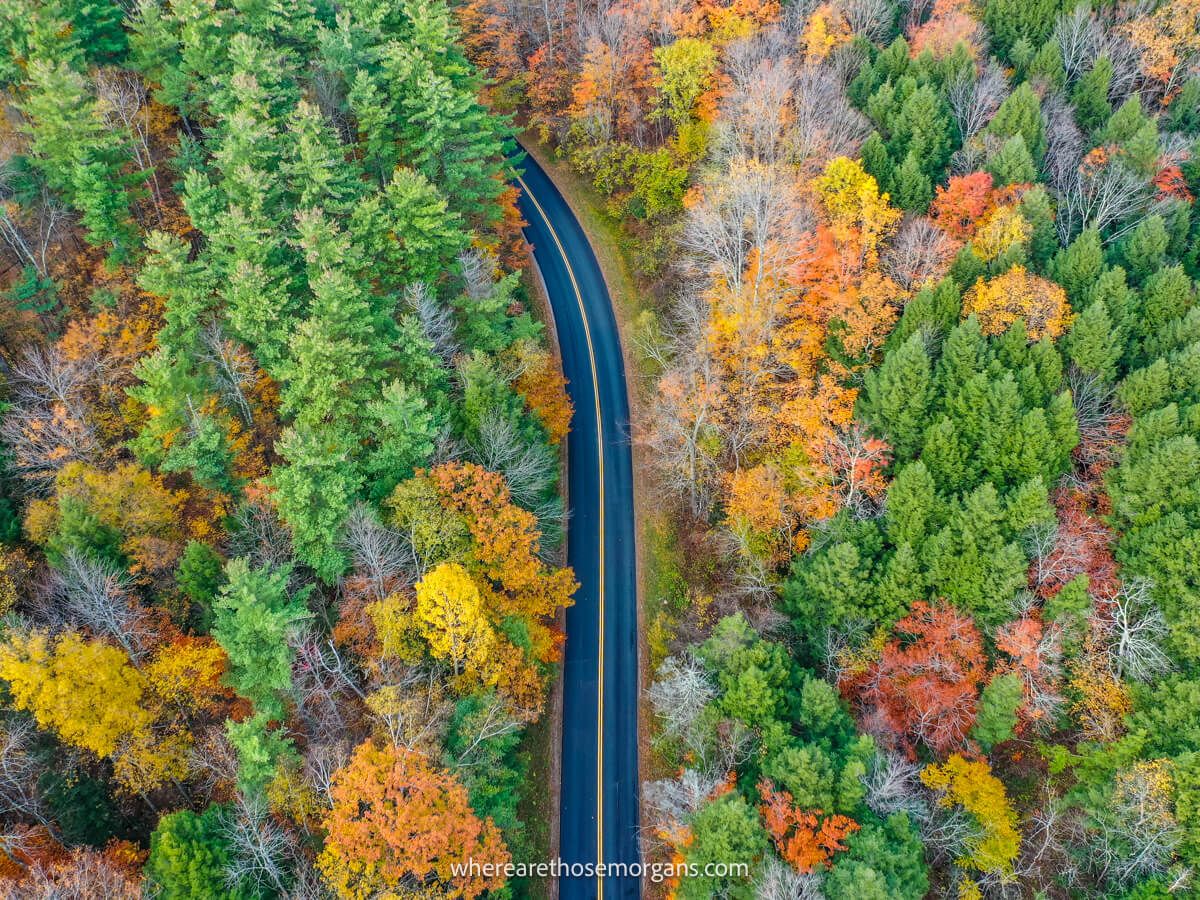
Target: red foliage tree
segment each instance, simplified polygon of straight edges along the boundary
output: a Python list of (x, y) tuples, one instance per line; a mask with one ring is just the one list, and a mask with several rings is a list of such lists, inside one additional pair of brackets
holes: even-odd
[(1028, 725), (1050, 721), (1063, 702), (1061, 694), (1061, 631), (1053, 626), (1047, 626), (1042, 620), (1039, 612), (1034, 611), (1002, 627), (996, 635), (996, 647), (1009, 659), (996, 666), (993, 676), (1012, 672), (1020, 679), (1025, 699), (1018, 711), (1018, 731)]
[(1088, 577), (1090, 594), (1101, 599), (1109, 599), (1115, 595), (1120, 585), (1117, 565), (1112, 554), (1113, 534), (1092, 507), (1089, 494), (1076, 488), (1059, 488), (1052, 497), (1057, 511), (1057, 529), (1036, 536), (1035, 556), (1030, 568), (1030, 583), (1037, 594), (1044, 598), (1053, 597), (1066, 584), (1081, 574)]
[(918, 740), (940, 755), (962, 747), (977, 716), (979, 691), (988, 671), (980, 635), (972, 619), (947, 606), (933, 606), (920, 600), (913, 604), (910, 614), (896, 624), (897, 638), (885, 646), (878, 660), (860, 676), (843, 682), (842, 689), (858, 703), (864, 728), (911, 755)]

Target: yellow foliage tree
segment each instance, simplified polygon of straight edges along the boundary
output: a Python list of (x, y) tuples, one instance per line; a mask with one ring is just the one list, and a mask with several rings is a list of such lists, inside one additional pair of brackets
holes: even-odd
[(449, 661), (456, 675), (463, 673), (467, 663), (482, 667), (496, 641), (496, 636), (485, 616), (482, 596), (478, 586), (464, 567), (457, 563), (442, 563), (430, 571), (416, 585), (416, 621), (433, 657)]
[(147, 733), (154, 717), (143, 703), (146, 687), (145, 677), (131, 666), (125, 652), (100, 640), (85, 640), (78, 632), (66, 632), (54, 641), (43, 632), (33, 631), (26, 635), (12, 634), (0, 648), (0, 677), (7, 682), (15, 707), (32, 713), (40, 727), (54, 731), (66, 742), (107, 758), (114, 753), (122, 739)]
[(9, 549), (0, 545), (0, 616), (7, 615), (15, 607), (26, 580), (32, 570), (32, 564), (26, 554), (21, 549)]
[(1070, 685), (1075, 696), (1070, 708), (1079, 725), (1082, 738), (1093, 741), (1110, 742), (1124, 734), (1126, 717), (1134, 710), (1129, 687), (1111, 670), (1103, 649), (1094, 635), (1089, 635), (1080, 658), (1070, 664)]
[(969, 761), (954, 753), (943, 765), (931, 764), (921, 772), (921, 780), (929, 788), (940, 793), (939, 804), (944, 807), (961, 806), (977, 825), (978, 832), (966, 840), (966, 848), (969, 855), (958, 860), (959, 865), (985, 873), (997, 874), (1003, 879), (1012, 876), (1014, 863), (1020, 851), (1020, 834), (1017, 828), (1017, 816), (1006, 794), (1004, 784), (993, 775), (986, 760)]
[(971, 243), (975, 254), (988, 263), (1013, 247), (1027, 242), (1031, 234), (1031, 229), (1028, 223), (1016, 208), (1011, 206), (998, 206), (986, 214), (979, 223)]
[(817, 193), (828, 216), (835, 239), (842, 242), (849, 241), (856, 231), (865, 256), (871, 261), (877, 253), (879, 243), (894, 230), (901, 216), (900, 211), (890, 206), (888, 193), (880, 193), (876, 179), (864, 170), (860, 162), (843, 157), (837, 157), (829, 162), (824, 173), (815, 183)]
[(800, 39), (806, 59), (812, 62), (822, 62), (838, 46), (849, 41), (853, 36), (853, 32), (844, 13), (831, 4), (825, 3), (817, 7), (812, 13)]
[(132, 572), (159, 573), (173, 568), (183, 550), (186, 536), (180, 526), (182, 520), (183, 495), (168, 488), (160, 477), (133, 463), (123, 463), (111, 470), (102, 470), (81, 462), (72, 462), (64, 466), (55, 478), (56, 498), (32, 502), (26, 514), (26, 529), (32, 540), (44, 544), (58, 525), (58, 507), (66, 497), (79, 501), (103, 524), (116, 530), (122, 537), (122, 551), (133, 561)]
[(558, 445), (568, 434), (573, 413), (573, 407), (565, 389), (566, 381), (551, 354), (528, 341), (520, 341), (514, 347), (520, 372), (515, 383), (516, 390), (523, 396), (528, 407), (542, 423), (552, 444)]
[(1029, 337), (1035, 341), (1046, 335), (1055, 339), (1071, 325), (1072, 317), (1065, 293), (1062, 288), (1050, 281), (1028, 273), (1024, 267), (1017, 265), (989, 281), (980, 278), (964, 297), (963, 316), (977, 315), (984, 334), (993, 335), (1003, 333), (1018, 319), (1024, 319)]
[(383, 656), (410, 662), (418, 660), (423, 650), (420, 640), (420, 631), (414, 619), (411, 598), (400, 594), (393, 594), (366, 607), (366, 612), (372, 623)]
[(61, 740), (112, 761), (115, 780), (129, 792), (145, 792), (187, 776), (192, 738), (186, 719), (189, 714), (209, 712), (228, 693), (219, 680), (227, 662), (223, 650), (209, 638), (181, 637), (162, 644), (140, 670), (132, 664), (125, 651), (100, 639), (87, 639), (73, 630), (54, 638), (38, 630), (25, 634), (12, 634), (0, 648), (0, 678), (7, 682), (15, 708), (31, 712), (40, 727), (56, 733)]
[(216, 701), (229, 693), (220, 681), (227, 667), (227, 654), (213, 638), (181, 636), (172, 641), (160, 644), (151, 660), (147, 663), (144, 670), (149, 688), (164, 705), (194, 712), (209, 711)]

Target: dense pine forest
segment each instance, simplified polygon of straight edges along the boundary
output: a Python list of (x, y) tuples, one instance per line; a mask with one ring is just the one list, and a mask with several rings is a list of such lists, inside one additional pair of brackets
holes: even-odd
[(1168, 897), (1200, 892), (1200, 306), (1200, 210), (1200, 5), (1193, 0), (1074, 4), (1054, 0), (793, 0), (624, 0), (597, 4), (471, 0), (459, 11), (470, 56), (488, 72), (493, 106), (513, 111), (583, 179), (608, 220), (616, 224), (649, 303), (626, 335), (644, 370), (640, 442), (657, 481), (654, 501), (674, 510), (651, 536), (646, 604), (652, 757), (643, 794), (647, 856), (668, 860), (749, 862), (751, 880), (680, 879), (668, 886), (678, 898)]
[(0, 268), (0, 429), (3, 493), (0, 509), (0, 896), (53, 898), (510, 897), (523, 886), (451, 870), (456, 861), (525, 859), (541, 845), (524, 810), (540, 793), (522, 735), (541, 716), (562, 639), (555, 620), (576, 586), (560, 560), (559, 446), (572, 414), (520, 268), (525, 260), (510, 181), (513, 126), (480, 103), (481, 78), (459, 48), (453, 13), (439, 0), (296, 2), (6, 0), (0, 7)]

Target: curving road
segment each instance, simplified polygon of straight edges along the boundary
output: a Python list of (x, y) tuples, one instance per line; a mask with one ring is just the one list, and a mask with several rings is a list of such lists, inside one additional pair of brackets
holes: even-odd
[[(567, 449), (569, 506), (568, 559), (581, 586), (568, 613), (564, 667), (560, 855), (565, 863), (633, 863), (638, 861), (637, 628), (633, 490), (628, 403), (622, 354), (613, 310), (601, 271), (583, 230), (560, 193), (536, 161), (527, 155), (521, 164), (519, 209), (528, 225), (524, 231), (547, 290), (562, 351), (564, 371), (575, 412)], [(563, 877), (560, 883), (561, 900), (638, 898), (641, 886), (635, 877)]]

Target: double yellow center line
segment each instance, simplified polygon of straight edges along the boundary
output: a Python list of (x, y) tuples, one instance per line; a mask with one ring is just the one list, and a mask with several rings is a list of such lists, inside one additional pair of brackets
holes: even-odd
[[(599, 522), (598, 535), (598, 617), (597, 746), (597, 810), (597, 863), (603, 863), (603, 834), (604, 684), (605, 637), (605, 518), (604, 435), (596, 360), (589, 322), (579, 285), (562, 243), (544, 210), (519, 173), (516, 179), (536, 209), (553, 239), (565, 267), (576, 298), (584, 330), (592, 378), (597, 436)], [(603, 877), (597, 872), (598, 896), (603, 900)]]

